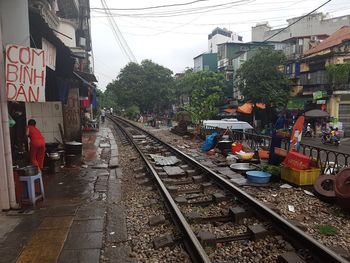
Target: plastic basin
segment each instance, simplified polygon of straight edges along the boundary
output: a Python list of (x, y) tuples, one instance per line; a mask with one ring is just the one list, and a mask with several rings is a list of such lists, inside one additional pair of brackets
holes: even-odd
[(259, 184), (264, 184), (269, 182), (271, 177), (271, 174), (266, 172), (258, 171), (248, 171), (247, 173), (246, 171), (247, 178), (249, 182)]

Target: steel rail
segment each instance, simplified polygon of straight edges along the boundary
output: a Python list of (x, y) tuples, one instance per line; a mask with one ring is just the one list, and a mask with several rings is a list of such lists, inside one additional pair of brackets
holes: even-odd
[[(167, 208), (177, 228), (179, 229), (183, 236), (183, 241), (188, 252), (193, 262), (203, 263), (207, 263), (211, 262), (211, 261), (188, 223), (165, 186), (150, 162), (132, 138), (132, 135), (125, 129), (114, 119), (109, 117), (124, 133), (133, 145), (140, 155), (147, 166), (148, 169), (152, 174), (156, 181), (159, 190), (165, 202)], [(125, 122), (125, 120), (119, 119)], [(131, 123), (127, 122), (129, 125)], [(133, 125), (132, 125), (134, 127), (138, 127)]]
[(158, 138), (144, 129), (126, 120), (119, 117), (117, 118), (140, 130), (147, 134), (149, 136), (163, 144), (180, 156), (184, 157), (186, 160), (195, 165), (207, 173), (207, 175), (222, 187), (230, 192), (252, 208), (257, 214), (267, 221), (272, 222), (272, 226), (286, 238), (296, 247), (300, 249), (308, 249), (308, 253), (318, 262), (323, 262), (332, 263), (341, 262), (343, 263), (350, 262), (320, 243), (310, 236), (306, 234), (285, 219), (257, 200), (231, 183), (224, 179), (214, 172), (191, 157), (169, 144), (162, 141)]

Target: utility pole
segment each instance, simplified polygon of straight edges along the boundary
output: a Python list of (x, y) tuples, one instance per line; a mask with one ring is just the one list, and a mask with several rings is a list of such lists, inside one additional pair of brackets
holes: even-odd
[(0, 27), (0, 80), (0, 154), (4, 157), (0, 159), (0, 184), (1, 182), (0, 191), (0, 195), (1, 209), (19, 208), (16, 202), (15, 189), (12, 162), (11, 147), (9, 129), (9, 127), (7, 101), (5, 90), (5, 77), (3, 49), (2, 38), (2, 32)]

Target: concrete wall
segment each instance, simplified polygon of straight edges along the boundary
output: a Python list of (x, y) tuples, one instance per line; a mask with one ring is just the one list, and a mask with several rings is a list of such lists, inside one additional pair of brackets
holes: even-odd
[[(350, 26), (350, 15), (333, 18), (326, 18), (322, 13), (318, 13), (306, 17), (301, 20), (284, 31), (274, 37), (269, 41), (282, 41), (294, 37), (295, 37), (326, 34), (330, 35), (336, 31), (343, 26)], [(263, 41), (271, 36), (281, 29), (272, 29), (267, 24), (263, 24), (252, 27), (252, 41)], [(290, 25), (299, 18), (298, 17), (287, 20)]]
[(28, 1), (20, 0), (0, 0), (0, 25), (2, 29), (2, 37), (3, 45), (5, 46), (8, 44), (16, 44), (24, 46), (30, 46), (29, 22), (28, 5)]
[(194, 59), (194, 69), (195, 73), (197, 71), (203, 70), (203, 55), (201, 55), (195, 58)]
[(62, 140), (59, 129), (59, 123), (63, 128), (63, 123), (62, 102), (46, 102), (44, 103), (26, 103), (26, 114), (27, 120), (31, 119), (35, 119), (38, 125), (36, 125), (43, 135), (47, 143), (52, 142), (56, 142), (56, 138), (61, 141)]
[(57, 35), (67, 47), (76, 47), (76, 43), (75, 26), (70, 22), (69, 21), (61, 20), (59, 24), (58, 29), (57, 31), (61, 33), (62, 34), (56, 33)]
[(212, 37), (212, 38), (208, 40), (208, 49), (210, 53), (217, 53), (218, 49), (217, 50), (217, 45), (220, 44), (228, 42), (231, 42), (231, 38), (229, 37), (218, 34), (217, 34)]

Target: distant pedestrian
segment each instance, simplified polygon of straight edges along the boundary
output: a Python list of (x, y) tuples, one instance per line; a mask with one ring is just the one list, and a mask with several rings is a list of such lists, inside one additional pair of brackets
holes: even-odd
[(106, 112), (104, 107), (103, 109), (102, 107), (101, 112), (101, 120), (103, 124), (105, 120), (105, 118)]
[(40, 172), (43, 170), (44, 159), (45, 155), (45, 140), (43, 136), (38, 128), (36, 128), (36, 122), (33, 118), (28, 121), (28, 125), (26, 128), (26, 134), (30, 139), (30, 160), (32, 165), (37, 166)]

